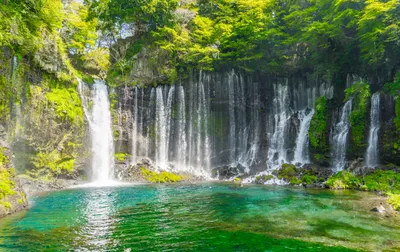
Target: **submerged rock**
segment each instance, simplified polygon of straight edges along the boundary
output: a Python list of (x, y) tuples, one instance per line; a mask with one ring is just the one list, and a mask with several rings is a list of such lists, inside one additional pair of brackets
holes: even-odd
[(370, 210), (373, 212), (377, 212), (381, 214), (383, 214), (387, 211), (386, 210), (383, 205), (383, 203), (380, 203), (380, 205)]

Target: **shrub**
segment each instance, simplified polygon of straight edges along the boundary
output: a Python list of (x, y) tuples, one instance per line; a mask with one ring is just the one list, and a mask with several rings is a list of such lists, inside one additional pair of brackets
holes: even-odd
[(304, 175), (302, 178), (302, 182), (306, 184), (313, 184), (317, 182), (318, 180), (318, 178), (316, 176), (312, 175)]
[(183, 178), (184, 177), (168, 172), (164, 171), (160, 173), (155, 172), (148, 169), (144, 167), (140, 167), (140, 172), (144, 179), (152, 183), (166, 183), (170, 182), (172, 183), (181, 181)]
[(390, 194), (392, 193), (388, 194), (388, 201), (392, 206), (395, 210), (400, 211), (400, 194)]
[(338, 173), (329, 178), (326, 182), (326, 186), (327, 186), (331, 189), (358, 189), (360, 186), (360, 182), (358, 178), (351, 173), (347, 171), (342, 171)]
[(297, 175), (298, 171), (298, 170), (295, 165), (289, 164), (283, 164), (281, 168), (277, 173), (277, 177), (286, 181), (291, 181)]

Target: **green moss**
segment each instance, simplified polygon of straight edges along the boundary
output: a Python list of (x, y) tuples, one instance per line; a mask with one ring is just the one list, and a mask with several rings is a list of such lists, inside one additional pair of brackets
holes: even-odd
[(116, 153), (115, 155), (115, 159), (118, 161), (122, 161), (120, 162), (126, 161), (126, 159), (131, 155), (124, 153)]
[(328, 134), (328, 102), (327, 98), (323, 96), (318, 98), (315, 103), (315, 112), (312, 119), (310, 123), (309, 134), (310, 149), (310, 153), (313, 157), (315, 161), (321, 162), (325, 160), (325, 156), (329, 153)]
[(370, 88), (368, 83), (362, 82), (361, 81), (356, 83), (349, 88), (345, 90), (346, 97), (345, 102), (353, 98), (352, 107), (352, 111), (350, 115), (351, 135), (351, 148), (353, 152), (361, 152), (366, 145), (365, 140), (365, 127), (367, 119), (367, 106), (369, 101), (370, 93)]
[(4, 199), (5, 199), (10, 195), (14, 195), (16, 192), (13, 190), (15, 186), (15, 182), (13, 181), (14, 171), (11, 169), (7, 169), (7, 166), (9, 163), (8, 157), (4, 155), (4, 149), (0, 147), (0, 200), (3, 201), (3, 206), (6, 202), (7, 203)]
[(290, 184), (293, 185), (300, 185), (302, 182), (302, 180), (296, 177), (294, 177), (290, 179)]
[(263, 184), (268, 181), (274, 178), (274, 176), (272, 175), (264, 175), (260, 176), (257, 176), (255, 180), (255, 183), (258, 184)]
[(168, 172), (164, 171), (159, 173), (152, 171), (144, 167), (140, 167), (140, 172), (144, 179), (152, 183), (172, 183), (181, 181), (183, 178), (184, 177)]
[(0, 205), (3, 205), (6, 209), (10, 209), (12, 206), (13, 205), (9, 202), (5, 201), (1, 202), (0, 201)]
[(360, 182), (358, 178), (351, 173), (347, 171), (341, 171), (328, 179), (325, 184), (331, 189), (358, 189), (360, 186)]
[(302, 182), (306, 184), (313, 184), (317, 182), (318, 180), (317, 176), (311, 175), (304, 175), (302, 178)]
[(327, 144), (326, 138), (327, 128), (327, 116), (328, 118), (327, 111), (328, 113), (327, 106), (327, 101), (326, 97), (323, 96), (318, 98), (315, 103), (315, 112), (311, 121), (309, 131), (309, 137), (311, 146), (321, 148), (325, 148)]
[[(44, 169), (49, 171), (50, 172), (55, 175), (59, 175), (65, 173), (69, 174), (73, 172), (74, 171), (75, 159), (70, 157), (64, 157), (64, 155), (57, 150), (54, 150), (50, 152), (40, 152), (38, 153), (32, 158), (32, 162), (36, 169), (39, 171)], [(32, 175), (35, 173), (31, 173)]]
[(64, 88), (57, 88), (49, 92), (45, 95), (47, 99), (50, 103), (54, 105), (55, 111), (57, 117), (63, 120), (67, 120), (74, 124), (79, 125), (83, 123), (83, 111), (81, 101), (79, 95), (75, 89), (71, 88), (68, 89)]
[(296, 176), (298, 171), (295, 165), (289, 164), (283, 164), (281, 168), (281, 169), (278, 170), (277, 176), (279, 179), (283, 179), (287, 181), (289, 181), (294, 177)]

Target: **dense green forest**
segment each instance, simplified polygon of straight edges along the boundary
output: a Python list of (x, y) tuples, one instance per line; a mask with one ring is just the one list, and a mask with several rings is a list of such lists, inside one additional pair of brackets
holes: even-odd
[[(354, 98), (354, 108), (350, 119), (352, 126), (352, 152), (358, 154), (365, 148), (363, 140), (366, 127), (368, 104), (371, 93), (369, 83), (360, 82), (345, 91), (344, 83), (348, 74), (354, 74), (376, 83), (380, 90), (397, 98), (400, 88), (400, 4), (398, 0), (158, 0), (90, 0), (81, 2), (70, 0), (2, 0), (0, 4), (0, 117), (0, 123), (8, 129), (8, 140), (18, 142), (18, 128), (26, 128), (24, 142), (29, 148), (29, 155), (21, 158), (27, 159), (27, 173), (30, 177), (51, 179), (58, 176), (77, 177), (84, 164), (82, 160), (87, 154), (82, 142), (85, 131), (84, 113), (77, 89), (77, 77), (89, 83), (96, 79), (105, 79), (109, 87), (169, 85), (188, 78), (193, 71), (221, 71), (232, 69), (251, 74), (255, 73), (279, 77), (302, 76), (314, 76), (332, 83), (340, 88), (335, 90), (343, 99), (334, 101), (336, 105)], [(334, 105), (324, 97), (316, 101), (316, 111), (310, 129), (310, 145), (315, 162), (323, 162), (329, 150), (327, 133), (328, 127), (328, 107)], [(14, 171), (6, 168), (10, 158), (3, 155), (0, 148), (0, 200), (12, 193)], [(385, 135), (387, 151), (397, 156), (400, 152), (400, 99), (396, 99), (394, 126), (391, 134)], [(360, 189), (364, 184), (358, 177), (356, 185), (347, 186), (347, 174), (340, 174), (331, 180), (332, 187), (347, 187)], [(389, 176), (383, 176), (384, 191), (399, 192), (396, 186), (385, 188), (393, 182)], [(25, 125), (21, 125), (15, 119), (20, 105), (25, 111)], [(365, 186), (361, 189), (375, 190), (376, 188)]]
[[(158, 0), (133, 1), (101, 0), (86, 1), (82, 4), (74, 1), (16, 1), (6, 0), (1, 6), (1, 45), (11, 48), (14, 54), (34, 59), (37, 64), (46, 70), (51, 70), (51, 60), (61, 64), (56, 72), (60, 79), (71, 80), (76, 71), (87, 74), (96, 74), (104, 78), (108, 67), (108, 55), (110, 51), (112, 65), (109, 78), (117, 77), (122, 78), (130, 72), (136, 60), (145, 57), (160, 75), (154, 84), (172, 83), (192, 69), (214, 70), (233, 67), (251, 71), (258, 71), (285, 76), (298, 73), (318, 74), (327, 78), (345, 73), (356, 73), (363, 75), (396, 71), (399, 64), (399, 29), (400, 9), (398, 1), (367, 1), (363, 0), (353, 1), (340, 0), (330, 1), (257, 1), (224, 0), (214, 1), (200, 0), (196, 1)], [(141, 80), (129, 80), (133, 82)]]
[[(160, 81), (173, 82), (191, 69), (215, 70), (232, 67), (243, 69), (247, 71), (256, 71), (285, 76), (300, 73), (318, 74), (328, 79), (346, 73), (357, 73), (362, 76), (372, 72), (378, 74), (395, 71), (399, 64), (399, 29), (400, 9), (398, 1), (348, 1), (344, 0), (326, 1), (280, 1), (276, 0), (266, 1), (225, 0), (215, 1), (200, 0), (196, 1), (120, 1), (107, 0), (89, 2), (91, 17), (97, 18), (102, 37), (110, 45), (112, 58), (112, 70), (109, 77), (117, 76), (121, 79), (121, 74), (129, 73), (136, 59), (146, 56), (160, 75)], [(155, 55), (159, 55), (158, 59), (150, 60)]]

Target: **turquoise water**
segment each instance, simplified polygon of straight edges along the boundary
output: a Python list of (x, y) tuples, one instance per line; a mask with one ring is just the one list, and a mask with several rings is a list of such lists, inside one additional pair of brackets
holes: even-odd
[(369, 211), (370, 205), (376, 203), (376, 195), (359, 192), (338, 192), (323, 190), (312, 190), (280, 187), (250, 186), (241, 187), (228, 184), (214, 184), (178, 185), (140, 185), (127, 187), (74, 189), (50, 193), (30, 198), (32, 207), (27, 211), (0, 220), (0, 251), (122, 251), (129, 248), (133, 251), (352, 251), (356, 250), (377, 251), (381, 250), (400, 251), (400, 222), (398, 218), (383, 217)]

